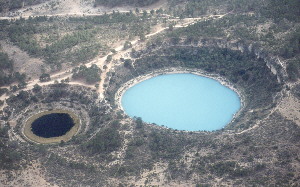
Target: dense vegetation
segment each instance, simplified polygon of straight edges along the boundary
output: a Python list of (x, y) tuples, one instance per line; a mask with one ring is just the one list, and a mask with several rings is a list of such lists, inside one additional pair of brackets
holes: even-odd
[(83, 79), (88, 83), (90, 84), (99, 82), (101, 79), (100, 80), (100, 75), (101, 71), (97, 65), (93, 64), (92, 66), (88, 68), (84, 65), (82, 65), (73, 69), (72, 72), (73, 73), (72, 78), (76, 80), (77, 79)]

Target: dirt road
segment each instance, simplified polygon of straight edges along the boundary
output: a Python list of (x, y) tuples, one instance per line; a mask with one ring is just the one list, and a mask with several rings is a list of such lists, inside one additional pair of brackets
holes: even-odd
[[(114, 48), (115, 49), (115, 53), (110, 52), (110, 53), (103, 57), (99, 57), (85, 64), (89, 68), (92, 64), (96, 64), (102, 71), (101, 77), (101, 81), (99, 83), (99, 89), (97, 90), (99, 94), (101, 99), (103, 99), (103, 94), (105, 89), (104, 84), (104, 82), (107, 76), (107, 74), (115, 65), (113, 62), (114, 59), (118, 59), (122, 57), (132, 49), (124, 50), (123, 49), (123, 45), (121, 45)], [(53, 81), (45, 82), (40, 82), (39, 79), (36, 79), (29, 81), (26, 88), (20, 90), (18, 91), (25, 90), (29, 90), (33, 88), (35, 84), (39, 84), (41, 86), (46, 86), (52, 84), (54, 80), (60, 81), (67, 78), (70, 78), (72, 74), (71, 72), (74, 67), (52, 74), (51, 75), (51, 80)], [(188, 18), (182, 19), (176, 18), (171, 20), (178, 22), (174, 27), (176, 28), (185, 27), (186, 27), (197, 22), (197, 21), (212, 18), (216, 19), (221, 18), (226, 15), (209, 15), (211, 16), (206, 16), (199, 18)], [(147, 35), (146, 36), (146, 40), (168, 29), (168, 27), (160, 27), (160, 28)], [(91, 87), (95, 87), (84, 83), (72, 80), (70, 80), (69, 84), (87, 86), (87, 87)], [(133, 47), (133, 48), (141, 42), (145, 42), (146, 41), (141, 41), (137, 39), (132, 39), (134, 40), (130, 41)], [(106, 63), (106, 58), (107, 60), (108, 55), (113, 55), (113, 59), (110, 63)], [(5, 95), (1, 97), (1, 100), (6, 100), (9, 96)], [(4, 104), (0, 109), (0, 110), (4, 110), (3, 109), (6, 105)], [(105, 64), (107, 67), (106, 69), (102, 69)]]

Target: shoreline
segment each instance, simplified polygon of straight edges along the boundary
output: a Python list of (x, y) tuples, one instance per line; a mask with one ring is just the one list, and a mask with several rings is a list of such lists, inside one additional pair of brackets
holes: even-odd
[(125, 112), (122, 106), (121, 100), (124, 93), (130, 88), (141, 82), (160, 75), (175, 74), (187, 73), (196, 75), (216, 80), (217, 81), (224, 86), (234, 91), (238, 96), (240, 100), (241, 104), (241, 106), (239, 110), (233, 116), (230, 122), (223, 127), (233, 122), (239, 115), (242, 110), (244, 109), (245, 105), (245, 99), (242, 93), (243, 92), (228, 80), (225, 78), (220, 76), (220, 75), (212, 73), (208, 73), (204, 71), (199, 69), (183, 68), (167, 68), (165, 69), (160, 69), (156, 71), (151, 72), (147, 74), (136, 77), (128, 81), (121, 86), (116, 93), (114, 98), (115, 100), (115, 104), (117, 105), (117, 109), (123, 111), (125, 114)]
[[(69, 110), (57, 109), (53, 109), (55, 110), (49, 110), (41, 111), (29, 117), (22, 126), (21, 132), (25, 139), (31, 142), (38, 144), (55, 144), (60, 143), (63, 139), (64, 143), (72, 139), (72, 137), (78, 134), (82, 127), (82, 122), (78, 116), (76, 114)], [(64, 113), (69, 115), (72, 119), (74, 123), (74, 126), (62, 136), (53, 137), (49, 138), (45, 138), (40, 136), (38, 136), (31, 131), (31, 126), (33, 121), (44, 115), (51, 114), (53, 113)]]

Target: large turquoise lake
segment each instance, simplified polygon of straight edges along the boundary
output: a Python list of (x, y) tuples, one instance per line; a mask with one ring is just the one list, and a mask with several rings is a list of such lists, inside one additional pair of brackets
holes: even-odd
[(154, 123), (159, 125), (163, 125), (173, 129), (193, 131), (204, 130), (210, 131), (220, 129), (230, 122), (232, 119), (234, 114), (239, 110), (241, 105), (239, 97), (236, 92), (224, 86), (217, 81), (216, 80), (188, 73), (186, 74), (170, 74), (157, 76), (144, 81), (128, 89), (122, 97), (121, 102), (123, 108), (126, 114), (132, 117), (141, 117), (143, 121), (150, 123)]

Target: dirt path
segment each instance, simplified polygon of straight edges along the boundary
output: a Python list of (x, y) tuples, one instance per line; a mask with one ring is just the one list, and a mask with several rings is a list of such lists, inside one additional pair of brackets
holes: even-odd
[[(125, 50), (123, 50), (123, 45), (122, 45), (115, 47), (115, 55), (111, 52), (105, 56), (103, 57), (99, 57), (84, 65), (88, 66), (89, 68), (92, 64), (96, 64), (103, 71), (101, 76), (101, 80), (99, 83), (99, 89), (97, 90), (99, 94), (101, 99), (103, 99), (103, 95), (105, 90), (104, 84), (107, 76), (107, 73), (116, 65), (112, 62), (126, 55), (131, 49)], [(71, 71), (74, 67), (52, 74), (51, 75), (51, 80), (53, 81), (45, 82), (41, 82), (37, 79), (32, 80), (27, 83), (27, 87), (21, 90), (29, 90), (33, 88), (35, 84), (39, 84), (41, 86), (46, 86), (52, 84), (56, 80), (60, 82), (62, 80), (68, 78), (70, 78), (72, 74)], [(179, 19), (172, 19), (172, 21), (178, 21), (179, 24), (178, 24), (173, 27), (177, 28), (182, 27), (186, 27), (197, 22), (197, 21), (205, 19), (214, 18), (216, 19), (221, 18), (226, 15), (215, 15), (211, 16), (207, 16), (199, 18), (186, 18), (181, 20)], [(169, 28), (167, 27), (160, 27), (160, 28), (147, 35), (146, 36), (146, 40), (162, 32), (167, 29)], [(94, 88), (94, 86), (88, 85), (84, 83), (71, 80), (68, 84), (80, 85), (89, 87)], [(143, 42), (145, 42), (137, 39), (132, 39), (134, 40), (130, 41), (133, 47), (133, 48), (137, 45)], [(106, 63), (106, 58), (107, 60), (108, 55), (113, 55), (113, 59), (110, 63)], [(9, 96), (5, 95), (1, 97), (1, 100), (6, 100)], [(2, 109), (6, 106), (4, 103), (4, 105), (0, 107), (0, 110), (4, 110)], [(105, 64), (108, 67), (104, 70), (102, 69)]]
[[(102, 15), (105, 13), (112, 13), (113, 11), (117, 11), (121, 13), (129, 12), (130, 10), (134, 11), (135, 7), (130, 6), (114, 7), (112, 8), (101, 6), (94, 7), (94, 0), (52, 0), (47, 2), (43, 3), (37, 5), (29, 6), (13, 11), (7, 13), (0, 18), (0, 20), (6, 19), (10, 20), (11, 19), (17, 19), (21, 17), (26, 19), (30, 17), (44, 16), (45, 15), (49, 17), (54, 16), (93, 16), (97, 16)], [(138, 9), (143, 10), (150, 12), (150, 10), (156, 10), (163, 7), (167, 6), (167, 0), (161, 0), (151, 5), (140, 8)]]
[[(186, 18), (181, 20), (177, 19), (172, 19), (175, 21), (180, 21), (180, 23), (174, 26), (175, 28), (186, 27), (197, 22), (197, 21), (210, 18), (221, 18), (226, 15), (213, 15), (215, 16), (210, 16), (199, 18)], [(104, 86), (105, 80), (107, 77), (107, 73), (113, 68), (115, 64), (111, 62), (112, 63), (106, 64), (107, 68), (107, 69), (102, 72), (101, 79), (99, 86), (98, 92), (100, 95), (101, 100), (103, 98), (103, 94), (105, 90)], [(123, 50), (123, 46), (119, 46), (115, 48), (115, 49), (117, 53), (115, 54), (113, 59), (117, 59), (116, 60), (122, 57), (123, 57), (131, 51), (131, 49), (125, 50)], [(155, 31), (145, 36), (146, 38), (146, 40), (168, 29), (168, 27), (160, 27)], [(144, 42), (136, 39), (131, 41), (130, 41), (132, 45), (132, 48), (135, 48), (139, 43)], [(104, 59), (105, 57), (106, 60), (107, 56), (103, 57), (101, 62), (101, 60), (94, 64), (98, 65), (104, 65)], [(112, 55), (112, 53), (109, 54)]]

